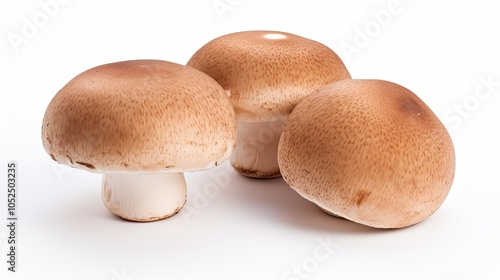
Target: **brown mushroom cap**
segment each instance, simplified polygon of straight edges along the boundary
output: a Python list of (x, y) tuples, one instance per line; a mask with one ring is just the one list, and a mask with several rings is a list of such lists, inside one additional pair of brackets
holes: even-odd
[(378, 80), (345, 80), (330, 84), (321, 88), (301, 101), (292, 112), (284, 129), (279, 143), (278, 160), (283, 177), (288, 184), (301, 195), (327, 211), (358, 223), (379, 228), (398, 228), (408, 226), (422, 221), (437, 210), (448, 194), (454, 177), (455, 167), (455, 155), (452, 141), (444, 125), (422, 100), (406, 88), (390, 82)]
[(194, 54), (187, 64), (208, 74), (218, 82), (227, 90), (235, 110), (239, 122), (248, 123), (264, 121), (268, 121), (276, 117), (287, 116), (299, 100), (319, 87), (338, 80), (352, 78), (344, 64), (334, 51), (320, 43), (303, 37), (288, 33), (276, 31), (246, 31), (221, 36), (207, 43)]
[(75, 77), (58, 92), (48, 106), (43, 120), (42, 135), (43, 145), (52, 158), (60, 163), (94, 172), (111, 173), (135, 173), (178, 172), (205, 169), (218, 164), (227, 159), (235, 146), (236, 130), (235, 113), (225, 92), (218, 83), (207, 75), (195, 69), (166, 61), (154, 60), (133, 60), (102, 65), (88, 70)]

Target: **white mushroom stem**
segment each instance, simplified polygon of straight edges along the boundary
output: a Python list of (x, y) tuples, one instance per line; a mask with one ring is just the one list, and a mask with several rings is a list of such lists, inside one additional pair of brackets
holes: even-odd
[(278, 118), (270, 121), (253, 123), (238, 123), (237, 134), (237, 141), (236, 146), (230, 158), (231, 165), (241, 174), (248, 177), (261, 178), (272, 178), (281, 176), (279, 169), (277, 158), (277, 150), (280, 137), (286, 118)]
[(183, 173), (162, 173), (158, 174), (103, 174), (102, 198), (105, 205), (112, 213), (126, 220), (139, 221), (153, 221), (167, 218), (177, 213), (183, 206), (186, 200), (187, 190)]

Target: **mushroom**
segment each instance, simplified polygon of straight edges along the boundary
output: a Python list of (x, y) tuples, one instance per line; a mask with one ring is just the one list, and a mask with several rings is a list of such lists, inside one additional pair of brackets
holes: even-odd
[(220, 83), (227, 92), (235, 109), (238, 123), (236, 148), (230, 158), (231, 165), (241, 174), (248, 177), (265, 178), (279, 177), (280, 173), (277, 161), (277, 146), (281, 132), (290, 112), (300, 99), (319, 87), (338, 80), (352, 78), (344, 64), (334, 51), (321, 43), (293, 34), (276, 31), (246, 31), (224, 35), (213, 40), (202, 47), (192, 56), (187, 65), (203, 71)]
[(282, 133), (278, 150), (278, 159), (283, 178), (295, 191), (327, 212), (367, 226), (378, 228), (401, 228), (415, 224), (427, 218), (439, 208), (449, 193), (455, 173), (455, 155), (452, 141), (444, 125), (425, 103), (409, 90), (392, 82), (377, 80), (343, 80), (324, 86), (305, 98), (294, 108)]
[(105, 206), (114, 214), (124, 219), (136, 221), (152, 221), (166, 218), (178, 212), (184, 205), (186, 198), (186, 183), (182, 172), (208, 169), (225, 161), (234, 149), (236, 138), (236, 124), (235, 113), (225, 92), (219, 84), (207, 75), (193, 68), (161, 60), (133, 60), (106, 64), (92, 68), (78, 75), (66, 84), (53, 98), (46, 110), (42, 128), (43, 146), (52, 159), (60, 163), (92, 172), (103, 173), (102, 196)]

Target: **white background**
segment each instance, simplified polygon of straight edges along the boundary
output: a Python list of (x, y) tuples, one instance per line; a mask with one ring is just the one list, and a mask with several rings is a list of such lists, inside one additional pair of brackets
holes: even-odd
[[(242, 0), (168, 1), (92, 1), (68, 0), (44, 9), (45, 0), (0, 1), (0, 151), (1, 213), (6, 213), (6, 163), (12, 159), (18, 163), (18, 273), (7, 272), (7, 229), (3, 221), (0, 230), (0, 279), (101, 279), (105, 280), (190, 279), (500, 279), (500, 238), (499, 160), (500, 82), (499, 9), (494, 1), (395, 1), (287, 1)], [(43, 150), (40, 134), (44, 111), (54, 94), (75, 75), (91, 67), (115, 61), (144, 58), (162, 59), (184, 64), (196, 50), (211, 39), (227, 33), (253, 29), (279, 30), (297, 34), (326, 44), (341, 56), (354, 78), (374, 78), (390, 80), (405, 86), (421, 97), (446, 125), (454, 141), (457, 156), (456, 175), (452, 190), (441, 208), (432, 216), (420, 224), (401, 230), (376, 230), (328, 216), (292, 191), (282, 179), (254, 180), (238, 176), (227, 163), (208, 171), (185, 174), (189, 185), (188, 201), (181, 213), (169, 219), (152, 223), (132, 223), (116, 218), (105, 209), (100, 198), (100, 175), (56, 165)], [(381, 10), (391, 12), (391, 18), (375, 21)], [(490, 87), (484, 87), (482, 80), (490, 80)]]

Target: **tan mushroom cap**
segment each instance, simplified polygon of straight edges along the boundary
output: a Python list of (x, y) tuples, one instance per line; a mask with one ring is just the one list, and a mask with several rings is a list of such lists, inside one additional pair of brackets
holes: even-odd
[(284, 179), (298, 193), (327, 211), (358, 223), (379, 228), (401, 228), (420, 222), (436, 211), (440, 206), (449, 192), (455, 174), (455, 155), (452, 140), (443, 124), (425, 103), (409, 90), (401, 86), (390, 82), (378, 80), (346, 80), (333, 83), (321, 88), (301, 101), (292, 112), (281, 136), (278, 152), (279, 165)]
[(52, 158), (60, 163), (94, 172), (109, 173), (135, 173), (178, 172), (200, 170), (214, 166), (227, 159), (235, 146), (236, 130), (235, 113), (225, 92), (218, 83), (207, 75), (192, 68), (170, 62), (157, 60), (132, 60), (102, 65), (88, 70), (75, 77), (58, 92), (48, 106), (43, 120), (42, 135), (43, 145)]
[(238, 122), (247, 123), (265, 121), (282, 116), (287, 116), (300, 99), (319, 87), (338, 80), (352, 78), (344, 64), (335, 52), (323, 44), (303, 37), (288, 33), (276, 31), (245, 31), (225, 35), (217, 38), (207, 43), (194, 54), (187, 64), (208, 74), (218, 82), (227, 90), (237, 115)]

